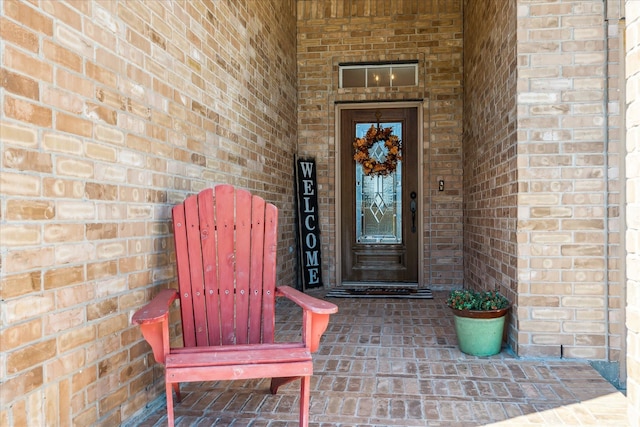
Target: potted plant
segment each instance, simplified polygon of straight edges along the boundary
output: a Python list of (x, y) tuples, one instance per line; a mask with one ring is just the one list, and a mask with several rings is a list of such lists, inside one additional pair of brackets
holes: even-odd
[(497, 291), (486, 291), (480, 292), (467, 289), (451, 291), (445, 303), (453, 310), (455, 328), (460, 350), (467, 354), (478, 356), (490, 356), (500, 352), (503, 337), (506, 315), (510, 307), (510, 303), (508, 299)]

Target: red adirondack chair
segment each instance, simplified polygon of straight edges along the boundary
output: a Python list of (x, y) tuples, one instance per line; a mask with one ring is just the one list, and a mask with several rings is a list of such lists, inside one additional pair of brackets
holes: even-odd
[[(312, 297), (287, 286), (276, 286), (277, 208), (258, 197), (229, 185), (220, 185), (187, 198), (184, 203), (173, 207), (173, 222), (179, 290), (163, 289), (152, 301), (134, 314), (131, 322), (140, 325), (143, 336), (151, 346), (156, 361), (165, 365), (168, 424), (173, 427), (174, 422), (172, 390), (180, 402), (179, 382), (271, 378), (270, 391), (275, 394), (280, 386), (300, 378), (300, 426), (307, 426), (309, 417), (310, 380), (313, 370), (311, 353), (317, 350), (320, 339), (328, 324), (330, 314), (338, 311), (334, 304)], [(274, 339), (275, 319), (275, 300), (277, 296), (287, 297), (302, 308), (301, 342), (276, 343)], [(170, 348), (168, 321), (170, 305), (179, 297), (184, 347)]]

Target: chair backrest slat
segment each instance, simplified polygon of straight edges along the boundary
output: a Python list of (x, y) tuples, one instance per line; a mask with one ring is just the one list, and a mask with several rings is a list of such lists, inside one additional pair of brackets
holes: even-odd
[(218, 186), (214, 188), (215, 194), (215, 207), (218, 259), (220, 294), (220, 314), (221, 322), (222, 344), (233, 344), (235, 332), (233, 326), (235, 315), (234, 310), (235, 263), (234, 220), (235, 211), (234, 188), (226, 186)]
[(194, 329), (196, 345), (201, 346), (208, 344), (208, 330), (204, 286), (203, 265), (201, 239), (200, 222), (197, 196), (191, 196), (186, 199), (184, 203), (185, 207), (185, 216), (189, 265), (191, 292), (191, 296), (193, 307)]
[(236, 268), (235, 278), (236, 318), (236, 344), (244, 344), (248, 343), (248, 333), (250, 310), (248, 294), (249, 294), (249, 282), (251, 262), (250, 246), (251, 246), (252, 209), (256, 209), (252, 205), (252, 198), (250, 193), (246, 191), (236, 190), (236, 197), (235, 218), (236, 222), (236, 252), (235, 256)]
[(173, 209), (176, 256), (180, 293), (184, 346), (189, 347), (208, 345), (220, 345), (273, 342), (275, 325), (275, 297), (277, 226), (277, 208), (244, 190), (237, 190), (229, 185), (219, 185), (212, 189), (204, 190), (196, 196), (192, 196)]
[(254, 343), (261, 342), (262, 336), (262, 319), (263, 315), (262, 311), (263, 295), (263, 265), (265, 226), (265, 200), (254, 196), (252, 202), (252, 217), (251, 252), (250, 256), (251, 260), (250, 289), (250, 296), (251, 316), (249, 320), (249, 342)]
[(274, 341), (275, 331), (275, 299), (276, 277), (277, 239), (277, 234), (278, 212), (274, 205), (268, 204), (265, 209), (265, 230), (269, 230), (265, 234), (264, 241), (263, 264), (263, 302), (262, 306), (263, 328), (263, 341), (270, 343)]
[(206, 189), (198, 194), (198, 208), (199, 212), (201, 236), (200, 236), (202, 251), (204, 283), (208, 332), (208, 345), (217, 345), (221, 344), (220, 327), (219, 298), (218, 268), (216, 260), (217, 253), (216, 246), (217, 238), (214, 211), (213, 189)]
[(183, 342), (186, 347), (192, 347), (196, 345), (194, 326), (194, 313), (193, 302), (191, 296), (191, 277), (189, 267), (189, 261), (187, 239), (187, 229), (185, 215), (185, 205), (181, 204), (174, 207), (172, 211), (174, 230), (174, 240), (178, 280), (179, 284), (180, 306), (182, 318), (183, 336)]

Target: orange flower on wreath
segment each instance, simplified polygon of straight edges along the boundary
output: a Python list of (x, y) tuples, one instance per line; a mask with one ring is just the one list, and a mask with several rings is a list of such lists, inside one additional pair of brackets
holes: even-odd
[[(402, 147), (401, 142), (398, 136), (392, 134), (392, 128), (383, 128), (372, 125), (368, 130), (363, 138), (356, 138), (353, 144), (355, 151), (353, 158), (357, 162), (362, 166), (364, 174), (368, 176), (386, 176), (394, 172), (397, 167), (398, 161), (402, 160), (401, 151)], [(369, 152), (373, 145), (379, 141), (383, 141), (387, 151), (384, 161), (381, 162), (372, 157)]]

